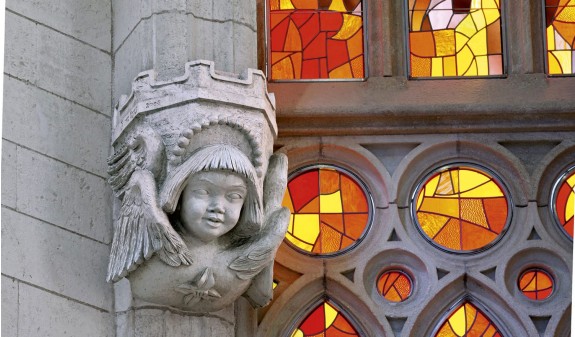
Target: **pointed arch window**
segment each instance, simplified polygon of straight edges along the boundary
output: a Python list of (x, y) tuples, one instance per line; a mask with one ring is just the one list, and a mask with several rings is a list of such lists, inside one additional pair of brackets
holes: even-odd
[(410, 77), (415, 78), (485, 76), (499, 76), (505, 73), (502, 35), (501, 0), (408, 0), (409, 52)]
[(364, 3), (360, 0), (268, 0), (267, 40), (268, 56), (267, 60), (269, 80), (289, 81), (294, 80), (320, 80), (332, 79), (336, 80), (351, 79), (365, 79), (364, 13)]
[(545, 18), (547, 61), (547, 71), (549, 75), (571, 75), (575, 74), (575, 1), (569, 0), (545, 0)]
[(292, 332), (291, 337), (310, 337), (314, 336), (333, 337), (347, 336), (346, 337), (360, 336), (358, 331), (344, 313), (342, 309), (329, 300), (324, 300), (309, 313), (301, 322), (297, 328)]
[(476, 306), (469, 301), (465, 301), (465, 302), (456, 307), (445, 319), (441, 324), (439, 328), (433, 336), (436, 337), (469, 337), (473, 336), (494, 337), (503, 337), (503, 335), (489, 317)]

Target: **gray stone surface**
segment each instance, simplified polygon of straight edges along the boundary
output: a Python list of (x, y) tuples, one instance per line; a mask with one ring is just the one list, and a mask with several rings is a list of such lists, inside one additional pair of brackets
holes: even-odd
[(114, 337), (113, 321), (110, 313), (99, 310), (93, 308), (47, 292), (37, 288), (24, 284), (20, 284), (20, 301), (19, 320), (23, 323), (19, 325), (18, 337), (63, 337), (67, 336), (74, 337), (78, 336), (89, 337)]
[(126, 39), (132, 32), (140, 22), (141, 18), (148, 18), (151, 14), (151, 0), (116, 0), (111, 2), (114, 14), (113, 19), (114, 32), (113, 37), (113, 48), (115, 51), (124, 43)]
[(34, 86), (8, 76), (4, 76), (5, 89), (4, 94), (5, 107), (3, 117), (3, 137), (13, 142), (101, 176), (107, 178), (106, 165), (101, 159), (107, 157), (110, 132), (110, 118), (51, 94)]
[(6, 8), (23, 15), (37, 22), (39, 22), (61, 32), (74, 37), (98, 48), (109, 52), (111, 44), (111, 9), (109, 1), (75, 0), (45, 0), (41, 1), (29, 0), (6, 0)]
[(111, 192), (104, 179), (23, 148), (18, 148), (18, 171), (17, 176), (18, 196), (17, 207), (19, 211), (102, 242), (107, 243), (111, 241)]
[(19, 282), (11, 278), (2, 275), (1, 280), (1, 336), (17, 336), (18, 326), (18, 311), (19, 307), (18, 300), (18, 292)]
[(29, 82), (42, 88), (105, 114), (110, 114), (110, 100), (111, 62), (110, 55), (55, 31), (7, 11), (6, 16), (5, 67), (4, 72)]
[[(112, 310), (113, 298), (111, 285), (105, 283), (106, 264), (109, 251), (108, 246), (93, 241), (5, 208), (2, 208), (2, 273), (60, 294), (108, 311)], [(43, 301), (37, 301), (35, 306), (42, 307), (37, 304)]]
[(17, 198), (17, 183), (15, 178), (17, 175), (17, 146), (14, 144), (3, 139), (2, 142), (2, 159), (1, 178), (2, 184), (1, 199), (2, 205), (5, 205), (11, 208), (16, 208)]
[(165, 13), (158, 13), (153, 16), (154, 34), (154, 49), (155, 53), (154, 62), (154, 69), (158, 74), (158, 78), (165, 80), (182, 75), (182, 65), (189, 61), (187, 53), (186, 36), (188, 33), (186, 25), (186, 14), (181, 12), (169, 12)]

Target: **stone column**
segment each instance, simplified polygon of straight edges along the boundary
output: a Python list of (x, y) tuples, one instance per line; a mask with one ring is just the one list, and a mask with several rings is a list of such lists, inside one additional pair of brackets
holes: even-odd
[(218, 71), (240, 73), (248, 68), (257, 68), (256, 1), (250, 0), (113, 0), (113, 56), (114, 60), (113, 83), (113, 98), (116, 103), (119, 96), (131, 92), (130, 84), (140, 71), (155, 69), (158, 73), (158, 79), (168, 79), (181, 75), (183, 71), (182, 65), (191, 60), (203, 59), (214, 61)]

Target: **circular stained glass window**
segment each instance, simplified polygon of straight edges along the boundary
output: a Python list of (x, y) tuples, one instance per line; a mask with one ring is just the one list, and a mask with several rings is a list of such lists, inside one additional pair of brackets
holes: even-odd
[(518, 282), (518, 286), (523, 295), (530, 299), (540, 301), (548, 298), (552, 294), (554, 287), (554, 281), (550, 274), (544, 270), (539, 268), (532, 268), (523, 272), (520, 276)]
[(462, 165), (454, 165), (436, 170), (426, 177), (414, 193), (411, 207), (413, 217), (420, 231), (426, 239), (443, 250), (462, 253), (475, 252), (488, 248), (496, 242), (504, 232), (511, 217), (510, 202), (507, 191), (494, 175), (486, 170), (475, 167)]
[(553, 214), (555, 219), (569, 237), (573, 238), (573, 237), (575, 202), (575, 166), (561, 176), (558, 180), (553, 191), (552, 202), (551, 202)]
[(382, 273), (378, 279), (377, 283), (377, 287), (379, 294), (383, 296), (387, 300), (391, 302), (402, 302), (409, 298), (411, 294), (412, 290), (412, 283), (411, 279), (407, 274), (400, 270), (390, 270)]
[(327, 256), (334, 255), (344, 252), (356, 246), (365, 235), (370, 226), (372, 215), (372, 200), (363, 183), (351, 173), (341, 168), (329, 165), (318, 165), (299, 170), (290, 176), (283, 202), (283, 206), (291, 210), (290, 222), (286, 236), (286, 241), (298, 250), (307, 254)]

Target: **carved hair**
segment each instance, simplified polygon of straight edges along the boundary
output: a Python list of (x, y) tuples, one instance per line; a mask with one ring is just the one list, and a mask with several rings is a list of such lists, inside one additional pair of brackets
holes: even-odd
[[(173, 213), (179, 202), (180, 197), (183, 190), (192, 176), (196, 173), (204, 171), (215, 171), (220, 170), (233, 172), (241, 176), (246, 180), (247, 190), (247, 194), (242, 209), (240, 217), (233, 231), (234, 235), (241, 237), (248, 237), (254, 235), (261, 229), (262, 223), (262, 197), (256, 185), (257, 178), (256, 171), (254, 167), (246, 155), (236, 147), (229, 145), (217, 144), (202, 147), (197, 150), (167, 178), (162, 190), (161, 198), (164, 210), (168, 213)], [(174, 223), (174, 225), (179, 226), (179, 224)]]

